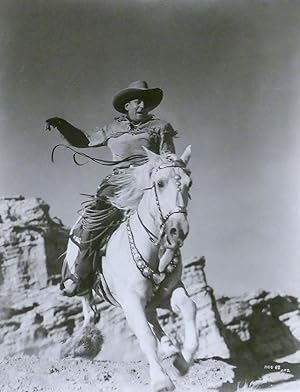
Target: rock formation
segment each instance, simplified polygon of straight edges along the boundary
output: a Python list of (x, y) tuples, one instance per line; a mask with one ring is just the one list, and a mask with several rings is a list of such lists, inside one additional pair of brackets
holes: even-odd
[(300, 313), (298, 300), (294, 297), (260, 291), (253, 294), (247, 294), (239, 297), (229, 298), (223, 297), (218, 299), (217, 303), (219, 311), (227, 332), (226, 337), (231, 350), (232, 356), (240, 359), (251, 360), (258, 358), (268, 361), (291, 354), (300, 349)]
[(1, 268), (0, 283), (0, 293), (8, 298), (12, 295), (13, 299), (18, 293), (22, 293), (28, 289), (35, 290), (47, 287), (48, 281), (55, 277), (60, 271), (60, 267), (57, 261), (58, 256), (64, 252), (67, 238), (67, 231), (60, 221), (56, 221), (50, 218), (49, 213), (49, 207), (45, 202), (40, 199), (35, 198), (25, 199), (21, 196), (14, 198), (4, 198), (0, 199), (0, 264)]
[[(49, 207), (42, 199), (18, 197), (0, 199), (0, 342), (2, 355), (11, 355), (22, 352), (28, 354), (37, 353), (58, 356), (63, 343), (80, 331), (83, 319), (81, 303), (80, 299), (63, 297), (57, 287), (61, 265), (57, 260), (66, 248), (68, 230), (60, 220), (51, 218), (49, 214)], [(197, 322), (199, 333), (199, 348), (196, 358), (220, 357), (273, 358), (293, 352), (298, 348), (300, 337), (300, 314), (297, 299), (263, 292), (238, 298), (221, 298), (216, 301), (213, 291), (207, 283), (204, 270), (205, 258), (199, 258), (185, 265), (183, 279), (189, 293), (197, 305)], [(135, 360), (144, 358), (135, 338), (129, 329), (121, 310), (102, 301), (98, 304), (102, 317), (97, 325), (103, 335), (95, 337), (98, 342), (105, 340), (97, 359), (124, 360)], [(173, 340), (177, 334), (177, 341), (180, 346), (183, 334), (181, 318), (166, 311), (160, 311), (159, 316), (161, 324)], [(73, 351), (71, 355), (82, 355), (77, 353)]]
[[(41, 346), (48, 345), (49, 336), (58, 331), (60, 323), (65, 323), (67, 330), (71, 331), (72, 317), (61, 320), (61, 313), (66, 307), (65, 301), (60, 301), (57, 288), (50, 285), (56, 281), (60, 270), (60, 266), (56, 259), (64, 252), (67, 240), (68, 232), (59, 220), (52, 219), (49, 215), (49, 207), (42, 199), (32, 198), (26, 199), (21, 196), (13, 198), (0, 198), (0, 333), (1, 353), (30, 352), (36, 350)], [(71, 304), (70, 312), (75, 313), (71, 309), (77, 306)]]

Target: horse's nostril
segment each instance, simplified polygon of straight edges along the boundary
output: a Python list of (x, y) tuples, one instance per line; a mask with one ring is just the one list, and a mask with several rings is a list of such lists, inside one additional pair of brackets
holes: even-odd
[(176, 236), (177, 234), (177, 229), (176, 228), (172, 228), (170, 231), (170, 233), (172, 236)]

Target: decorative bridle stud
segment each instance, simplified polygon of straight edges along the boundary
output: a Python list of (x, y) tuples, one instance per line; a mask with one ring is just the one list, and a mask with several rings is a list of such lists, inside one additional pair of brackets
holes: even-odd
[(181, 176), (178, 174), (176, 174), (175, 177), (176, 182), (175, 183), (177, 186), (177, 191), (180, 192), (181, 190)]

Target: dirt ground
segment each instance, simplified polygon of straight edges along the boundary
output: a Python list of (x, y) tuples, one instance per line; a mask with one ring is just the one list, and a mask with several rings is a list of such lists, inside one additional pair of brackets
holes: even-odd
[[(121, 363), (81, 359), (71, 359), (67, 358), (59, 360), (48, 358), (40, 358), (36, 356), (16, 356), (0, 360), (1, 375), (0, 380), (0, 392), (106, 392), (110, 391), (125, 392), (150, 392), (148, 366), (142, 362), (131, 362)], [(243, 387), (243, 382), (233, 383), (235, 375), (235, 367), (221, 360), (215, 358), (196, 362), (185, 377), (178, 377), (173, 370), (171, 360), (164, 360), (163, 365), (176, 385), (176, 391), (185, 392), (234, 391), (238, 390), (243, 391), (249, 390)], [(256, 384), (249, 384), (261, 391), (300, 391), (300, 383), (291, 375), (278, 372), (264, 375)]]

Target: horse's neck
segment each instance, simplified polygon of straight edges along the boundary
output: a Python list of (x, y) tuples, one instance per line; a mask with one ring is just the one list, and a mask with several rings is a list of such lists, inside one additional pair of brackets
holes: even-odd
[[(153, 243), (150, 239), (150, 235), (152, 238), (152, 234), (158, 238), (159, 236), (159, 222), (155, 222), (155, 218), (152, 217), (149, 212), (149, 207), (143, 198), (139, 206), (137, 211), (131, 216), (130, 221), (131, 229), (133, 233), (134, 238), (136, 247), (142, 255), (144, 259), (148, 261), (151, 265), (151, 267), (156, 268), (158, 264), (158, 246)], [(145, 226), (151, 233), (151, 234), (146, 231)]]

